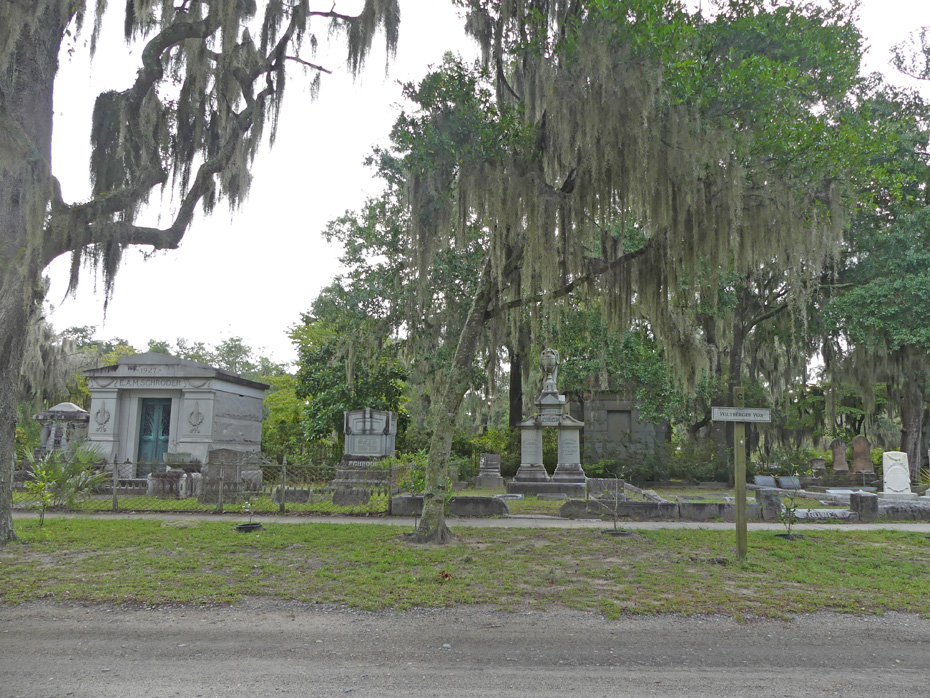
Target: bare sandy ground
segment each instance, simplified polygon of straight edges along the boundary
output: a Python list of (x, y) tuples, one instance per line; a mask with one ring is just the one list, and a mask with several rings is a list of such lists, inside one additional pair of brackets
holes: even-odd
[(930, 620), (899, 614), (859, 617), (820, 613), (787, 621), (737, 621), (722, 616), (692, 617), (661, 616), (608, 621), (596, 615), (565, 610), (504, 612), (478, 607), (394, 613), (369, 613), (309, 605), (253, 601), (231, 607), (134, 608), (40, 603), (0, 607), (0, 697), (41, 696), (181, 698), (289, 696), (563, 696), (648, 697), (655, 696), (724, 697), (867, 696), (930, 697)]

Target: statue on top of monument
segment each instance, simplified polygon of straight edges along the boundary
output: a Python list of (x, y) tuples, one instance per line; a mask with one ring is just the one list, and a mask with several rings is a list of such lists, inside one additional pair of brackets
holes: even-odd
[(557, 384), (558, 368), (560, 360), (558, 351), (547, 347), (541, 354), (541, 367), (545, 373), (542, 389), (543, 394), (549, 392), (554, 393), (558, 393)]

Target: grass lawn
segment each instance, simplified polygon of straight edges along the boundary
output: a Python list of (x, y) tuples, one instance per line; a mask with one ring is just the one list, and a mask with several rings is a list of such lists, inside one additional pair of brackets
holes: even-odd
[[(314, 497), (312, 501), (305, 503), (287, 502), (285, 508), (288, 514), (385, 515), (388, 508), (387, 494), (375, 491), (367, 504), (343, 506), (332, 504), (330, 492)], [(180, 499), (137, 496), (120, 496), (119, 509), (123, 511), (172, 512), (214, 512), (216, 504), (201, 503), (195, 498)], [(727, 496), (734, 497), (734, 491), (725, 489), (716, 490), (694, 487), (676, 487), (672, 488), (656, 488), (655, 492), (666, 500), (676, 502), (681, 497), (687, 497), (689, 501), (710, 502), (723, 502)], [(511, 515), (538, 515), (557, 516), (565, 500), (545, 500), (529, 494), (522, 500), (509, 500), (508, 505)], [(89, 498), (76, 501), (70, 510), (88, 512), (112, 511), (112, 499), (110, 495), (97, 495)], [(252, 495), (251, 502), (256, 513), (278, 513), (281, 507), (267, 494)], [(32, 496), (25, 492), (13, 492), (14, 506), (35, 510), (36, 506)], [(796, 501), (797, 508), (849, 508), (844, 505), (825, 505), (816, 500), (798, 497)], [(467, 489), (455, 494), (492, 497), (504, 490), (483, 490)], [(242, 502), (227, 502), (224, 511), (238, 513), (242, 511)], [(754, 501), (754, 493), (747, 492), (747, 501)], [(643, 501), (643, 496), (632, 496), (633, 501)]]
[(167, 604), (182, 603), (229, 604), (249, 596), (353, 606), (365, 609), (398, 609), (482, 603), (506, 609), (566, 606), (607, 615), (669, 613), (783, 617), (820, 610), (860, 613), (896, 611), (930, 614), (930, 539), (922, 534), (900, 532), (818, 531), (796, 541), (782, 540), (770, 532), (750, 532), (748, 561), (737, 563), (732, 531), (641, 531), (620, 539), (589, 530), (456, 529), (457, 541), (447, 546), (413, 546), (393, 525), (269, 524), (258, 534), (237, 534), (230, 522), (167, 522), (132, 520), (51, 519), (41, 528), (35, 520), (17, 522), (20, 541), (0, 548), (0, 603), (15, 603), (38, 599), (100, 603)]
[(539, 499), (533, 495), (529, 495), (521, 500), (511, 500), (506, 502), (511, 515), (538, 515), (559, 516), (559, 510), (564, 505), (567, 500), (551, 500)]
[[(385, 492), (374, 491), (367, 503), (348, 506), (333, 505), (331, 493), (314, 497), (308, 502), (287, 502), (285, 507), (288, 514), (385, 515), (388, 508), (388, 498)], [(182, 498), (167, 498), (121, 495), (118, 499), (118, 511), (170, 512), (190, 512), (213, 513), (217, 507), (216, 503), (200, 503), (196, 497)], [(82, 512), (94, 512), (113, 511), (112, 495), (106, 494), (77, 499), (68, 510)], [(254, 513), (279, 513), (280, 505), (267, 494), (254, 494), (250, 498)], [(13, 492), (14, 507), (37, 511), (38, 507), (33, 497), (25, 492)], [(236, 501), (227, 501), (223, 507), (225, 512), (239, 513), (243, 511), (244, 498)]]

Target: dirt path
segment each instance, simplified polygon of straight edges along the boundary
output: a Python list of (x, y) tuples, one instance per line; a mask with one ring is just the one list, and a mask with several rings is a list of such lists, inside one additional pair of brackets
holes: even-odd
[(860, 618), (829, 614), (805, 615), (794, 620), (741, 623), (722, 617), (681, 618), (668, 616), (607, 621), (597, 616), (564, 610), (508, 613), (473, 607), (398, 613), (368, 613), (304, 605), (251, 601), (235, 607), (134, 609), (106, 606), (89, 607), (44, 603), (0, 607), (0, 696), (103, 698), (228, 698), (278, 696), (503, 696), (707, 697), (864, 696), (930, 696), (930, 620), (895, 614)]

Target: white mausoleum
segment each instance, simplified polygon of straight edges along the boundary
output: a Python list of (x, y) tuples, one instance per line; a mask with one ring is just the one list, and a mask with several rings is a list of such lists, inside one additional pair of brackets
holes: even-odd
[(267, 385), (206, 365), (157, 353), (144, 353), (119, 359), (116, 365), (86, 371), (91, 398), (88, 440), (110, 462), (163, 463), (167, 454), (187, 454), (202, 463), (208, 462), (210, 450), (227, 449), (249, 453), (259, 453), (261, 445), (262, 404)]

